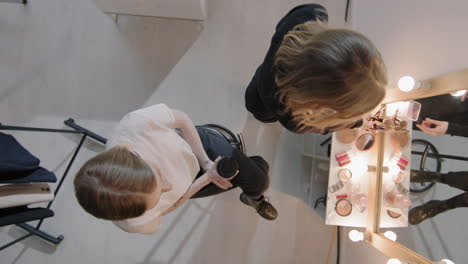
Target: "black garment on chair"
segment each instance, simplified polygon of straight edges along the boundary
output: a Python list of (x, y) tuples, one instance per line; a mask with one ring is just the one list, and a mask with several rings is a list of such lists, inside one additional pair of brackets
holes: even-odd
[(26, 171), (30, 171), (39, 168), (39, 159), (34, 156), (28, 151), (12, 136), (4, 133), (0, 133), (0, 147), (1, 151), (0, 156), (0, 173), (5, 172)]
[(39, 166), (40, 160), (23, 147), (13, 136), (4, 133), (0, 133), (0, 183), (15, 183), (38, 182), (56, 182), (57, 179), (55, 174)]
[(43, 208), (29, 208), (26, 206), (21, 206), (17, 207), (0, 209), (0, 226), (4, 226), (14, 224), (22, 223), (35, 220), (51, 217), (54, 215), (53, 211), (49, 209)]
[(55, 174), (41, 167), (37, 169), (32, 171), (26, 171), (11, 173), (6, 173), (0, 172), (0, 184), (13, 183), (17, 183), (40, 182), (56, 182), (57, 178)]

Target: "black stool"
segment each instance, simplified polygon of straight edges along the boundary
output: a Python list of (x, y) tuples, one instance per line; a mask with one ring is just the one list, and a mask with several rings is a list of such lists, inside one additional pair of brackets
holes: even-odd
[(244, 142), (243, 137), (241, 133), (235, 134), (233, 132), (226, 128), (220, 125), (214, 124), (206, 124), (201, 126), (202, 127), (209, 129), (214, 132), (217, 133), (226, 139), (232, 146), (236, 148), (241, 152), (245, 154), (246, 151)]

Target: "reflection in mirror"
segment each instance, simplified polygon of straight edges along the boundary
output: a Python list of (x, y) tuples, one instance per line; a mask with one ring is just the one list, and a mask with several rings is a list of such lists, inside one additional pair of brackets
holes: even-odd
[(375, 138), (374, 135), (367, 133), (362, 135), (357, 139), (356, 144), (356, 148), (361, 151), (365, 151), (370, 150), (373, 146), (375, 142)]
[[(462, 226), (468, 217), (468, 210), (461, 210), (468, 207), (468, 139), (468, 101), (464, 94), (456, 96), (448, 94), (415, 100), (421, 104), (419, 119), (407, 125), (409, 130), (412, 125), (413, 131), (409, 134), (388, 132), (390, 142), (394, 149), (404, 149), (405, 145), (411, 147), (411, 167), (408, 171), (411, 184), (409, 188), (412, 204), (408, 213), (408, 228), (400, 230), (392, 229), (399, 234), (398, 241), (407, 247), (432, 260), (447, 258), (457, 263), (465, 263), (464, 253), (458, 245), (468, 243), (468, 229), (453, 227)], [(390, 209), (385, 213), (393, 219), (404, 218), (400, 211)], [(432, 249), (438, 248), (437, 253)]]

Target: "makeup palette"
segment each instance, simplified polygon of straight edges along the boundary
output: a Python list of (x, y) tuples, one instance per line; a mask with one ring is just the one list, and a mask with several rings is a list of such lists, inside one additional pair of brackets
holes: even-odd
[(341, 199), (336, 202), (335, 210), (338, 215), (345, 217), (350, 215), (352, 211), (352, 205), (350, 201), (346, 199)]
[(344, 129), (337, 132), (336, 135), (337, 140), (343, 144), (350, 144), (354, 142), (356, 138), (357, 133), (356, 132), (354, 129)]

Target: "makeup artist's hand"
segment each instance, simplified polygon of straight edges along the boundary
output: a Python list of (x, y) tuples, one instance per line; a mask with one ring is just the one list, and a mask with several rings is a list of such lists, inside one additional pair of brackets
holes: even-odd
[(232, 184), (230, 181), (232, 179), (240, 172), (238, 170), (235, 175), (229, 178), (225, 178), (219, 175), (217, 171), (217, 167), (218, 163), (222, 158), (218, 157), (208, 170), (206, 172), (210, 181), (219, 187), (223, 189), (228, 189), (234, 186)]
[(425, 120), (421, 123), (423, 124), (416, 124), (417, 127), (426, 133), (436, 136), (446, 134), (448, 129), (448, 124), (450, 124), (446, 121), (442, 121), (434, 120), (429, 118), (425, 118)]

